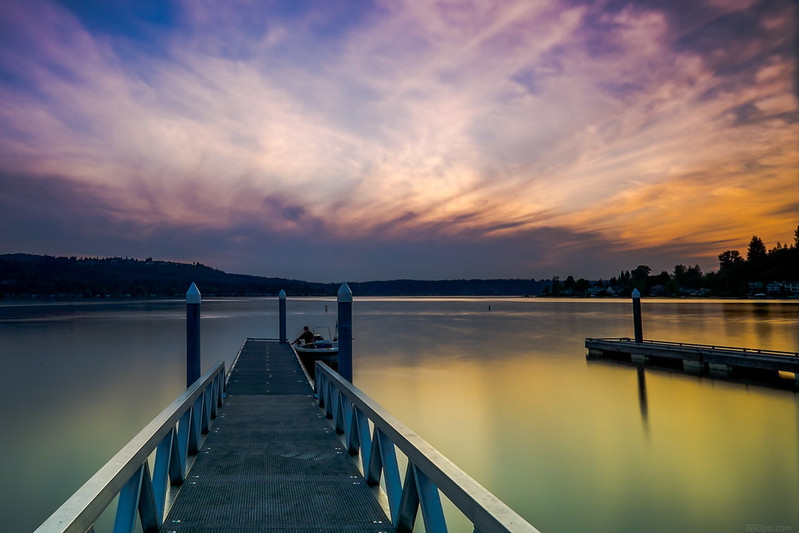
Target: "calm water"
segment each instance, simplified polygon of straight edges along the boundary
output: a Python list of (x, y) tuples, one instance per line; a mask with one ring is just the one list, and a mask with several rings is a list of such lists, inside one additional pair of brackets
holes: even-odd
[[(641, 377), (632, 367), (585, 361), (585, 336), (632, 336), (630, 303), (622, 300), (356, 298), (354, 305), (354, 380), (356, 384), (543, 532), (755, 531), (757, 527), (790, 526), (799, 532), (799, 397), (793, 392), (648, 369)], [(0, 359), (3, 369), (0, 507), (1, 531), (31, 531), (182, 391), (185, 384), (185, 309), (181, 300), (139, 302), (0, 304)], [(799, 302), (643, 300), (644, 334), (647, 338), (795, 351), (799, 348)], [(219, 359), (231, 362), (246, 336), (277, 336), (277, 302), (273, 299), (205, 300), (202, 310), (203, 370)], [(334, 325), (336, 304), (333, 299), (289, 299), (289, 336), (297, 334), (303, 325)], [(455, 518), (452, 531), (466, 531), (467, 525)]]

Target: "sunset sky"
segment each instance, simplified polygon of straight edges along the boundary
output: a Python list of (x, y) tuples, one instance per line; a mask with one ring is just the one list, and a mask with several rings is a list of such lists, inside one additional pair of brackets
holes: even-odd
[(129, 257), (201, 262), (231, 272), (325, 281), (409, 278), (607, 277), (644, 262), (658, 272), (683, 262), (715, 270), (720, 251), (744, 248), (755, 233), (771, 248), (778, 241), (790, 243), (799, 220), (799, 106), (797, 102), (797, 4), (794, 0), (495, 1), (362, 0), (141, 2), (4, 0), (0, 4), (0, 253)]

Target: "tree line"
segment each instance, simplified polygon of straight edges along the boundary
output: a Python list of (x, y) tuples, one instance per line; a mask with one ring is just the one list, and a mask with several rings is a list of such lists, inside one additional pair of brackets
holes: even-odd
[(671, 273), (663, 271), (656, 275), (648, 265), (638, 265), (634, 270), (622, 270), (619, 275), (606, 280), (590, 281), (569, 276), (564, 280), (554, 276), (543, 294), (549, 296), (628, 296), (637, 288), (642, 294), (660, 296), (714, 296), (739, 297), (755, 295), (784, 296), (797, 295), (796, 284), (799, 280), (799, 226), (796, 227), (793, 244), (778, 243), (769, 250), (759, 236), (753, 234), (744, 257), (739, 250), (725, 250), (718, 255), (719, 270), (703, 273), (699, 265), (689, 266), (677, 264)]
[(204, 296), (250, 296), (275, 295), (282, 289), (293, 295), (327, 295), (334, 289), (332, 284), (317, 283), (279, 278), (270, 278), (237, 274), (229, 274), (198, 262), (189, 264), (165, 261), (155, 261), (151, 258), (140, 260), (125, 257), (99, 258), (56, 257), (24, 254), (10, 254), (0, 256), (0, 297), (25, 297), (29, 296), (94, 298), (101, 297), (183, 297), (192, 282), (196, 282)]
[[(719, 270), (703, 273), (699, 265), (676, 265), (671, 273), (663, 271), (656, 275), (648, 265), (639, 265), (607, 280), (576, 279), (571, 275), (562, 281), (557, 275), (550, 280), (521, 279), (457, 280), (399, 280), (349, 283), (355, 295), (397, 296), (538, 296), (629, 296), (635, 288), (646, 295), (681, 296), (743, 296), (761, 293), (776, 296), (788, 296), (799, 289), (799, 225), (792, 244), (777, 243), (770, 251), (758, 236), (753, 235), (744, 256), (737, 250), (727, 250), (719, 253)], [(148, 259), (55, 257), (24, 254), (0, 255), (0, 298), (39, 297), (182, 297), (191, 283), (196, 282), (204, 296), (275, 296), (281, 289), (291, 296), (336, 296), (339, 283), (320, 283), (289, 279), (232, 274), (198, 263), (188, 264)]]
[[(281, 278), (271, 278), (227, 273), (200, 263), (187, 264), (149, 259), (139, 260), (126, 257), (99, 258), (56, 257), (24, 254), (0, 255), (0, 298), (36, 297), (41, 298), (88, 298), (109, 297), (120, 298), (183, 297), (191, 283), (195, 282), (204, 296), (276, 296), (281, 289), (291, 296), (336, 296), (340, 283), (321, 283)], [(348, 284), (357, 296), (474, 296), (539, 295), (547, 284), (548, 280), (518, 279), (473, 280), (404, 280), (357, 282)]]

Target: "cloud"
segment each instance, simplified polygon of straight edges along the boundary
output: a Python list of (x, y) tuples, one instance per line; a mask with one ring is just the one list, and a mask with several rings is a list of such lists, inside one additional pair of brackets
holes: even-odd
[[(497, 239), (485, 239), (476, 233), (447, 238), (434, 231), (410, 236), (386, 236), (381, 230), (366, 238), (332, 239), (323, 221), (310, 218), (301, 207), (284, 198), (274, 197), (265, 202), (258, 222), (241, 216), (220, 227), (169, 222), (149, 223), (110, 209), (103, 199), (107, 191), (54, 176), (40, 177), (0, 173), (0, 209), (3, 215), (0, 238), (5, 250), (62, 255), (157, 257), (186, 261), (201, 261), (230, 271), (326, 281), (361, 280), (390, 277), (446, 278), (458, 270), (466, 277), (491, 277), (498, 266), (514, 276), (530, 277), (532, 272), (548, 266), (547, 255), (536, 251), (537, 246), (560, 251), (567, 245), (562, 230), (546, 231), (526, 236), (513, 235)], [(274, 230), (274, 224), (287, 224)], [(579, 238), (588, 243), (591, 237)]]
[[(461, 270), (518, 272), (521, 266), (475, 258), (476, 252), (514, 257), (526, 269), (568, 267), (577, 256), (548, 238), (556, 235), (587, 249), (636, 253), (661, 249), (708, 259), (715, 243), (787, 231), (797, 197), (799, 118), (794, 92), (796, 9), (792, 2), (610, 2), (536, 3), (520, 2), (357, 2), (348, 4), (183, 2), (139, 12), (125, 6), (100, 13), (47, 2), (4, 2), (0, 17), (0, 172), (16, 180), (20, 205), (36, 204), (28, 191), (45, 186), (69, 199), (83, 195), (93, 199), (85, 217), (106, 216), (109, 229), (135, 228), (157, 243), (172, 242), (166, 234), (214, 236), (214, 249), (241, 256), (243, 264), (268, 264), (235, 249), (259, 241), (284, 245), (309, 239), (342, 265), (374, 262), (373, 277), (396, 271), (376, 258), (403, 251), (392, 263), (423, 274), (440, 271), (417, 263), (435, 260)], [(72, 238), (78, 248), (91, 233), (78, 223)], [(450, 263), (435, 252), (445, 241), (450, 255), (470, 260)], [(13, 238), (8, 233), (1, 245), (25, 242), (25, 231)], [(173, 248), (203, 254), (201, 238), (192, 247)], [(508, 250), (535, 248), (535, 259)], [(360, 253), (381, 246), (379, 254)]]
[[(242, 216), (221, 227), (173, 223), (153, 223), (127, 218), (103, 204), (104, 191), (53, 176), (44, 178), (0, 173), (0, 209), (4, 213), (0, 236), (5, 252), (17, 251), (58, 255), (156, 257), (188, 262), (199, 261), (228, 271), (318, 281), (361, 281), (402, 278), (428, 279), (512, 277), (546, 279), (554, 275), (594, 278), (615, 276), (620, 268), (649, 263), (656, 271), (671, 269), (677, 255), (682, 263), (700, 263), (705, 270), (716, 267), (716, 256), (694, 256), (691, 247), (675, 242), (662, 246), (629, 249), (623, 239), (611, 240), (597, 232), (577, 231), (556, 227), (543, 227), (496, 234), (479, 229), (448, 235), (435, 226), (413, 234), (393, 234), (381, 227), (365, 237), (341, 238), (330, 234), (323, 220), (305, 219), (308, 215), (290, 201), (276, 196), (263, 209), (263, 218), (255, 222)], [(269, 218), (295, 220), (298, 226), (273, 230)], [(727, 241), (703, 243), (717, 250), (731, 247)]]

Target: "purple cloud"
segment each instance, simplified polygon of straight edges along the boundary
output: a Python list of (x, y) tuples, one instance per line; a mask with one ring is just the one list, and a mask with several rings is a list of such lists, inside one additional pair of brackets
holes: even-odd
[[(46, 225), (25, 215), (40, 211), (45, 222), (64, 225), (60, 215), (49, 213), (59, 194), (74, 221), (58, 246), (101, 255), (115, 233), (125, 245), (173, 250), (168, 258), (199, 260), (234, 270), (289, 268), (294, 242), (312, 242), (328, 258), (313, 279), (339, 264), (366, 278), (392, 277), (399, 266), (425, 277), (445, 272), (454, 277), (468, 277), (467, 271), (539, 275), (575, 264), (578, 252), (609, 255), (605, 265), (642, 250), (667, 260), (661, 251), (708, 260), (716, 253), (712, 243), (744, 240), (755, 231), (783, 241), (799, 194), (792, 186), (799, 161), (797, 107), (794, 94), (796, 9), (792, 2), (605, 2), (534, 4), (518, 1), (492, 5), (474, 2), (321, 5), (313, 2), (290, 4), (184, 2), (135, 7), (62, 5), (44, 1), (3, 3), (0, 11), (0, 170), (5, 178), (6, 220), (25, 220), (24, 229), (5, 232), (0, 246), (10, 251), (39, 242), (47, 248)], [(264, 251), (249, 253), (240, 249), (260, 241), (286, 251), (282, 259)], [(99, 238), (92, 230), (101, 218), (110, 235)], [(724, 230), (714, 220), (726, 212)]]

